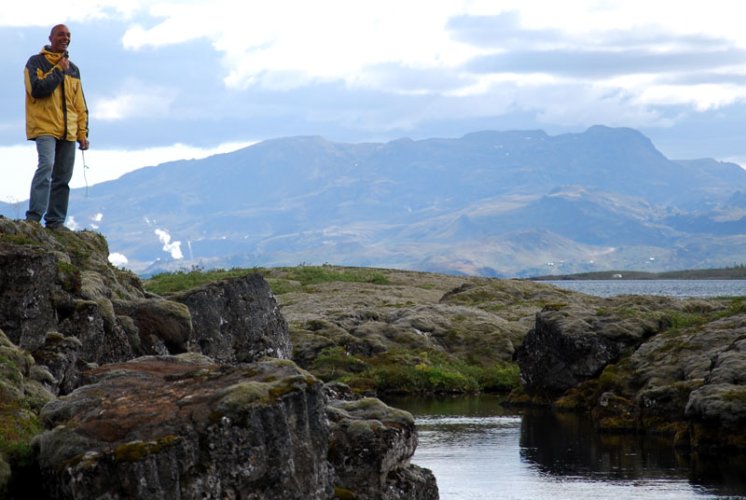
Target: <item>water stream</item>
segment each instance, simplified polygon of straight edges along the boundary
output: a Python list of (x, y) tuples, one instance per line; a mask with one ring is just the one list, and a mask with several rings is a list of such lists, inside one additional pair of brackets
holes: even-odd
[(519, 411), (504, 408), (499, 397), (482, 395), (477, 396), (430, 399), (388, 399), (387, 403), (414, 413), (418, 427), (419, 445), (412, 462), (432, 470), (437, 478), (441, 500), (542, 499), (667, 499), (746, 498), (746, 456), (701, 457), (697, 455), (676, 452), (668, 439), (640, 436), (597, 433), (588, 419), (579, 415), (541, 410)]

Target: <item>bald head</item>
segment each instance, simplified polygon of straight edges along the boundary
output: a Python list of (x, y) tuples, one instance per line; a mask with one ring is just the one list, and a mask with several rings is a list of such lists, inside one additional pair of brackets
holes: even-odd
[(70, 44), (71, 36), (69, 29), (63, 24), (59, 24), (52, 27), (49, 37), (50, 47), (53, 52), (65, 52)]

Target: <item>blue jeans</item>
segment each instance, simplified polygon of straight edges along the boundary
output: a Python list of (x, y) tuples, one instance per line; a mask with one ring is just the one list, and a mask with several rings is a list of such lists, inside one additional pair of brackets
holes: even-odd
[(56, 139), (51, 136), (41, 136), (35, 139), (38, 156), (38, 166), (32, 181), (30, 194), (29, 207), (25, 219), (40, 222), (43, 215), (47, 227), (58, 227), (63, 225), (65, 221), (68, 207), (69, 195), (69, 182), (72, 177), (75, 158), (75, 142)]

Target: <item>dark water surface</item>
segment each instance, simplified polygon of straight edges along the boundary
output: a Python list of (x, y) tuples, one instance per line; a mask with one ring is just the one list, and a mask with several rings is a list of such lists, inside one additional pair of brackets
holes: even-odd
[(519, 411), (502, 407), (500, 398), (488, 395), (432, 399), (387, 399), (387, 403), (414, 413), (418, 427), (419, 445), (411, 462), (432, 470), (437, 477), (441, 500), (544, 499), (669, 499), (746, 498), (746, 456), (703, 457), (676, 452), (668, 440), (650, 437), (596, 433), (588, 419), (578, 415), (541, 410)]

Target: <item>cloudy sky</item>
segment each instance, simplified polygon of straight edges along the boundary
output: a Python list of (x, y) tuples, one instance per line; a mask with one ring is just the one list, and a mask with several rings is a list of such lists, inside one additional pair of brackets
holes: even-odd
[(746, 3), (726, 0), (367, 0), (186, 0), (169, 2), (149, 0), (35, 0), (31, 2), (5, 2), (0, 13), (0, 201), (25, 201), (37, 158), (32, 144), (25, 140), (23, 68), (29, 56), (41, 50), (54, 23), (66, 23), (72, 32), (71, 59), (80, 67), (90, 112), (91, 144), (83, 170), (80, 155), (73, 185), (77, 187), (115, 178), (129, 170), (182, 158), (197, 158), (242, 147), (269, 138), (312, 134), (343, 142), (385, 141), (399, 138), (458, 137), (477, 130), (543, 129), (551, 134), (581, 132), (591, 125), (626, 126), (642, 130), (670, 159), (709, 157), (746, 164)]

